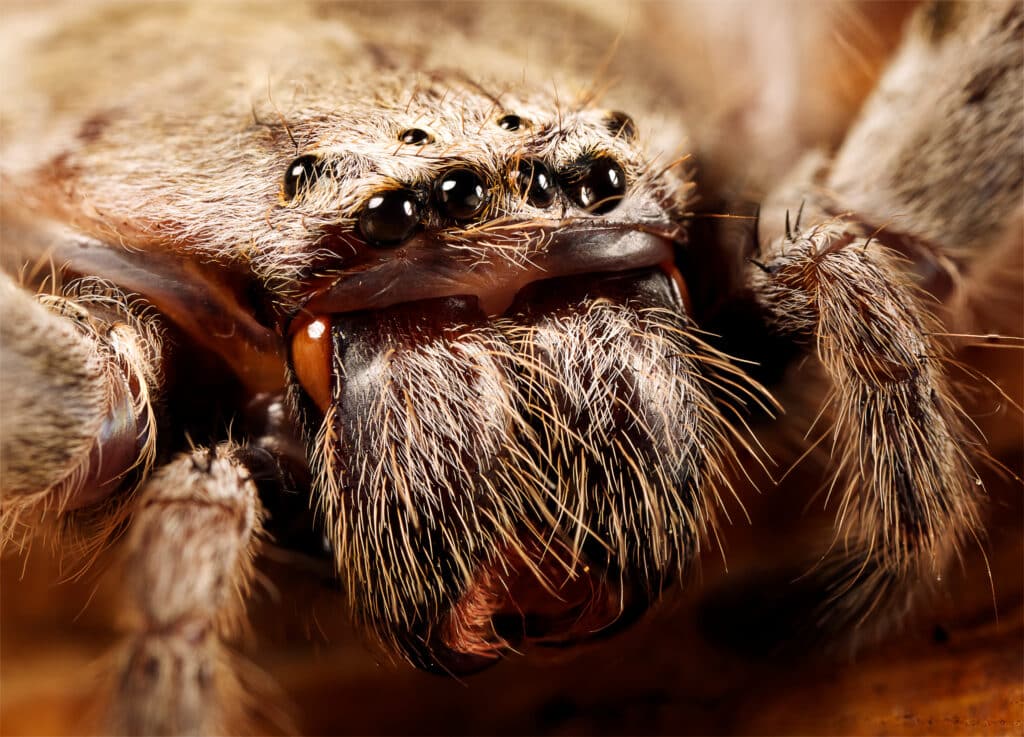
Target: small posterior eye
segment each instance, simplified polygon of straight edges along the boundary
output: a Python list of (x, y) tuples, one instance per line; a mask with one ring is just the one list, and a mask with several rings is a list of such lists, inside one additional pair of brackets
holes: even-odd
[(359, 229), (363, 237), (369, 245), (380, 248), (393, 247), (401, 244), (411, 235), (419, 223), (421, 215), (421, 208), (415, 193), (407, 189), (401, 188), (381, 192), (370, 197), (358, 221)]
[(599, 156), (594, 158), (584, 159), (562, 174), (562, 186), (577, 205), (588, 212), (595, 214), (604, 214), (616, 208), (624, 197), (626, 189), (626, 178), (622, 167), (612, 158), (605, 156)]
[(296, 158), (287, 168), (283, 182), (283, 193), (286, 200), (292, 200), (298, 195), (308, 190), (313, 184), (324, 172), (323, 162), (315, 155), (308, 154)]
[(461, 168), (451, 170), (442, 175), (435, 183), (434, 192), (439, 209), (446, 216), (456, 220), (465, 220), (475, 217), (483, 210), (487, 198), (485, 186), (480, 177), (473, 170)]
[(498, 121), (499, 128), (510, 132), (519, 130), (523, 125), (523, 121), (520, 116), (512, 114), (508, 114), (501, 117)]
[(636, 139), (637, 135), (637, 131), (636, 124), (632, 117), (626, 113), (621, 111), (612, 111), (605, 117), (605, 123), (612, 136), (631, 141)]
[(417, 128), (411, 128), (403, 131), (399, 137), (402, 143), (408, 145), (425, 145), (433, 141), (433, 137), (425, 130)]
[(553, 176), (550, 171), (541, 161), (534, 159), (523, 159), (519, 163), (515, 172), (516, 183), (520, 190), (525, 189), (526, 196), (531, 205), (538, 207), (547, 207), (552, 203), (556, 195), (556, 184)]

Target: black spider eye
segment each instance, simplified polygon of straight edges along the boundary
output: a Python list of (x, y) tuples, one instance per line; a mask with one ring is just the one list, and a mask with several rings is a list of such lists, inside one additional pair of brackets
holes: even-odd
[(517, 131), (522, 127), (523, 123), (521, 117), (513, 114), (507, 114), (500, 118), (498, 121), (498, 126), (507, 131)]
[(467, 169), (454, 169), (445, 173), (434, 185), (435, 198), (440, 210), (445, 216), (458, 220), (465, 220), (475, 217), (483, 210), (487, 197), (484, 183), (474, 171)]
[(554, 178), (549, 170), (542, 162), (532, 159), (523, 159), (519, 163), (514, 174), (517, 180), (517, 185), (521, 192), (525, 189), (527, 199), (533, 206), (542, 208), (551, 205), (556, 195), (556, 186)]
[(411, 128), (403, 131), (399, 137), (402, 143), (408, 145), (425, 145), (432, 142), (433, 138), (427, 131), (417, 128)]
[(626, 140), (635, 140), (637, 136), (637, 130), (635, 122), (627, 113), (620, 111), (612, 111), (606, 116), (605, 121), (607, 127), (612, 136)]
[(582, 160), (562, 174), (562, 186), (577, 205), (588, 212), (596, 214), (604, 214), (616, 208), (624, 196), (626, 189), (626, 181), (625, 174), (621, 166), (611, 158), (601, 156)]
[(410, 236), (420, 221), (421, 209), (415, 194), (407, 189), (394, 189), (375, 194), (368, 201), (358, 221), (359, 229), (363, 237), (369, 245), (376, 247), (391, 247), (399, 245)]
[(324, 164), (316, 155), (304, 155), (297, 158), (289, 165), (284, 177), (283, 186), (284, 197), (288, 200), (294, 199), (296, 195), (305, 192), (324, 172)]

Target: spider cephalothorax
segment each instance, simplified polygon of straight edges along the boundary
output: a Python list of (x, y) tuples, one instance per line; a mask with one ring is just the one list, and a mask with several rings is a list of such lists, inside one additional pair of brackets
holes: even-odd
[[(307, 446), (310, 505), (321, 515), (356, 615), (388, 642), (427, 666), (460, 671), (490, 661), (525, 636), (562, 641), (599, 633), (628, 613), (636, 615), (694, 558), (712, 523), (736, 439), (713, 396), (721, 374), (746, 395), (754, 386), (701, 338), (687, 315), (685, 286), (672, 261), (685, 236), (685, 215), (693, 188), (664, 152), (646, 151), (630, 116), (583, 101), (569, 107), (550, 95), (505, 88), (499, 96), (457, 74), (420, 70), (415, 74), (380, 72), (376, 97), (360, 102), (352, 78), (318, 86), (283, 76), (268, 96), (291, 100), (287, 116), (265, 102), (243, 126), (218, 116), (198, 123), (210, 137), (230, 124), (239, 132), (215, 146), (183, 146), (198, 122), (144, 108), (135, 117), (88, 124), (88, 147), (59, 159), (60, 175), (76, 185), (56, 200), (66, 207), (83, 197), (92, 208), (68, 257), (80, 272), (120, 271), (118, 282), (166, 305), (180, 266), (148, 252), (111, 254), (97, 239), (111, 227), (147, 250), (164, 248), (225, 264), (190, 279), (222, 329), (200, 320), (171, 318), (190, 343), (205, 344), (254, 390), (280, 391), (287, 375), (297, 427)], [(159, 131), (153, 176), (138, 180), (120, 144), (137, 127)], [(129, 202), (150, 200), (152, 209), (124, 221)], [(238, 182), (238, 168), (256, 169), (262, 179)], [(243, 315), (244, 300), (256, 301), (254, 315)]]
[[(432, 654), (417, 658), (429, 664), (445, 650), (488, 660), (525, 635), (553, 639), (598, 632), (625, 611), (636, 612), (695, 555), (713, 519), (714, 497), (728, 482), (721, 466), (730, 455), (729, 430), (709, 392), (717, 371), (737, 373), (698, 337), (686, 316), (685, 287), (671, 262), (683, 235), (688, 187), (639, 148), (624, 112), (560, 108), (553, 99), (522, 102), (511, 92), (497, 99), (437, 74), (428, 88), (412, 88), (401, 110), (377, 107), (355, 114), (364, 123), (358, 145), (320, 134), (315, 152), (303, 151), (286, 169), (280, 223), (302, 222), (319, 251), (316, 272), (289, 328), (296, 403), (304, 409), (317, 504), (324, 510), (340, 568), (361, 616), (388, 640)], [(525, 592), (582, 577), (573, 600), (530, 602)], [(443, 669), (468, 668), (447, 656)], [(349, 136), (356, 123), (344, 121), (336, 127)]]

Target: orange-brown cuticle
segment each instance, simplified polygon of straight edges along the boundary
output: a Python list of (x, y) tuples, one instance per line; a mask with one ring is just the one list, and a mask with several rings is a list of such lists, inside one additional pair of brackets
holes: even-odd
[(659, 264), (660, 268), (670, 279), (678, 293), (681, 302), (685, 309), (687, 314), (692, 314), (692, 304), (688, 288), (683, 277), (673, 261), (666, 261)]
[(332, 331), (329, 317), (319, 316), (301, 322), (293, 329), (291, 339), (291, 363), (300, 385), (313, 402), (325, 413), (330, 404), (332, 395)]

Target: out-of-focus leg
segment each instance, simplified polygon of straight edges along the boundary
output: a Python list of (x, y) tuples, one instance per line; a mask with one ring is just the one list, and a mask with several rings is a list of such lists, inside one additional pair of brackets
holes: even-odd
[(101, 503), (122, 485), (132, 470), (145, 471), (152, 464), (156, 440), (152, 401), (160, 386), (160, 337), (156, 317), (140, 302), (102, 281), (85, 279), (71, 285), (60, 295), (33, 295), (20, 288), (9, 276), (0, 273), (0, 474), (0, 547), (30, 534), (33, 515), (49, 510), (59, 513)]
[(129, 630), (117, 658), (117, 673), (108, 710), (108, 726), (115, 734), (168, 735), (233, 733), (239, 729), (251, 697), (241, 686), (237, 670), (243, 663), (228, 651), (222, 639), (237, 633), (242, 622), (245, 598), (253, 578), (252, 563), (261, 529), (262, 512), (256, 489), (238, 446), (226, 443), (212, 449), (199, 449), (183, 454), (156, 471), (140, 491), (130, 529), (124, 543), (123, 576)]

